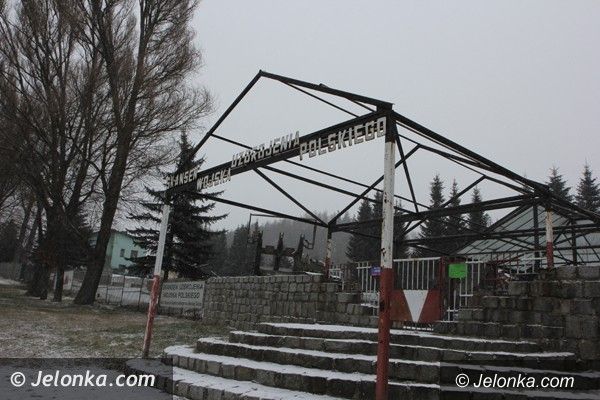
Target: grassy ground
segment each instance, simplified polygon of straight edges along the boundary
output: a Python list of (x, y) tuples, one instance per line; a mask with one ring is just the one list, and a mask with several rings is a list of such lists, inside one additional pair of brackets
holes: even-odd
[[(140, 356), (147, 314), (103, 305), (85, 306), (76, 306), (68, 297), (61, 304), (23, 296), (26, 291), (21, 287), (0, 285), (0, 358), (5, 357), (109, 357), (120, 358)], [(177, 344), (193, 344), (197, 338), (205, 336), (224, 336), (227, 332), (226, 328), (205, 325), (199, 321), (157, 315), (150, 355), (159, 355), (166, 346)]]

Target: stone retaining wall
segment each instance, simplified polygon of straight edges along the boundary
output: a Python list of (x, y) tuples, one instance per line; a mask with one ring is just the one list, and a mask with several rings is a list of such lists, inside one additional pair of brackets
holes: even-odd
[(566, 266), (543, 272), (533, 281), (515, 281), (509, 283), (507, 296), (482, 295), (473, 298), (472, 308), (459, 310), (459, 322), (455, 326), (439, 324), (437, 331), (442, 333), (450, 327), (454, 333), (498, 338), (534, 340), (545, 345), (545, 348), (575, 353), (583, 360), (600, 360), (600, 266), (580, 266), (574, 267)]
[(264, 322), (292, 322), (313, 323), (317, 321), (323, 321), (323, 316), (347, 305), (359, 302), (360, 297), (359, 293), (340, 293), (341, 288), (338, 283), (325, 282), (322, 275), (283, 275), (277, 276), (229, 277), (210, 278), (206, 283), (203, 310), (203, 319), (209, 323), (232, 326), (242, 329), (248, 329), (257, 323)]

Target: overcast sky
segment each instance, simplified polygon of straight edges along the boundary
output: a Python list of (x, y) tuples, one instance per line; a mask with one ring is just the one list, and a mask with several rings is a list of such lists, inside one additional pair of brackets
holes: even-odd
[[(260, 69), (378, 98), (394, 103), (395, 110), (463, 145), (532, 179), (545, 181), (551, 166), (555, 164), (574, 187), (585, 162), (589, 162), (596, 173), (600, 172), (600, 1), (353, 1), (347, 0), (259, 1), (202, 0), (194, 22), (198, 45), (203, 51), (205, 65), (198, 79), (211, 90), (217, 100), (217, 111), (204, 124), (209, 127)], [(304, 134), (349, 119), (346, 115), (273, 81), (266, 81), (259, 84), (219, 130), (219, 134), (254, 145), (297, 130)], [(306, 161), (306, 165), (326, 169), (367, 183), (382, 173), (383, 141), (373, 141), (363, 147)], [(301, 211), (251, 173), (236, 176), (224, 187), (224, 197), (300, 215)], [(473, 179), (459, 170), (448, 169), (438, 160), (414, 162), (411, 166), (420, 201), (427, 202), (428, 182), (439, 172), (448, 187), (453, 177), (464, 187)], [(278, 182), (315, 210), (340, 210), (350, 199), (284, 180)], [(237, 148), (210, 140), (201, 152), (207, 159), (207, 166), (230, 160)], [(224, 226), (230, 227), (247, 221), (249, 211), (220, 206), (219, 211), (231, 213)], [(407, 194), (405, 181), (397, 178), (398, 193)], [(500, 193), (481, 188), (487, 198)]]

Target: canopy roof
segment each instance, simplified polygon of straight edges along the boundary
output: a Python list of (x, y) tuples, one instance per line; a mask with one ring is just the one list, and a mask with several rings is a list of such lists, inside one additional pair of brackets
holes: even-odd
[[(452, 225), (471, 212), (486, 211), (502, 212), (506, 215), (491, 227), (471, 227), (461, 234), (461, 243), (470, 242), (466, 248), (436, 251), (434, 243), (452, 238), (416, 238), (405, 241), (412, 247), (447, 254), (458, 254), (520, 253), (544, 250), (544, 221), (546, 209), (553, 211), (557, 260), (600, 261), (596, 253), (599, 243), (600, 215), (581, 208), (553, 194), (546, 185), (527, 178), (435, 132), (395, 111), (392, 103), (260, 70), (196, 146), (190, 157), (216, 139), (239, 147), (245, 154), (205, 170), (176, 171), (168, 180), (167, 199), (182, 191), (201, 191), (205, 198), (229, 205), (326, 228), (329, 233), (346, 232), (365, 236), (378, 237), (376, 228), (367, 233), (360, 226), (381, 224), (380, 217), (367, 221), (340, 223), (340, 217), (362, 200), (378, 203), (373, 194), (382, 192), (383, 174), (373, 182), (367, 183), (309, 166), (305, 152), (317, 141), (321, 150), (321, 141), (339, 149), (347, 139), (349, 143), (363, 135), (367, 141), (367, 132), (375, 125), (375, 132), (393, 136), (397, 149), (396, 175), (404, 180), (401, 186), (408, 189), (404, 196), (396, 192), (395, 198), (400, 201), (395, 207), (398, 212), (396, 219), (409, 235), (429, 220), (444, 220), (443, 224)], [(349, 115), (353, 118), (308, 134), (285, 139), (285, 149), (278, 148), (276, 155), (272, 143), (268, 156), (252, 144), (244, 143), (216, 133), (222, 123), (261, 79), (280, 83), (330, 107)], [(452, 167), (469, 171), (474, 180), (454, 196), (459, 198), (483, 183), (498, 186), (505, 195), (479, 202), (458, 205), (450, 199), (434, 210), (426, 204), (428, 200), (419, 200), (414, 188), (414, 181), (410, 166), (416, 158), (424, 154), (442, 159)], [(218, 185), (246, 172), (252, 172), (259, 176), (266, 187), (276, 191), (297, 207), (299, 215), (278, 211), (250, 203), (248, 195), (241, 199), (232, 199), (208, 193), (203, 189)], [(340, 198), (348, 197), (352, 200), (331, 218), (325, 221), (317, 215), (319, 210), (310, 210), (298, 196), (294, 196), (279, 182), (277, 178), (294, 179), (296, 183), (337, 193)], [(364, 163), (366, 167), (381, 166), (380, 159)], [(566, 247), (578, 249), (575, 255), (568, 254)], [(324, 183), (325, 180), (335, 180), (335, 184)], [(253, 191), (261, 190), (253, 186)]]

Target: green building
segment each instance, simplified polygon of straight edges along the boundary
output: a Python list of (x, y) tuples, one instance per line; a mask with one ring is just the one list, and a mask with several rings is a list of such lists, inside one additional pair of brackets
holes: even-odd
[[(134, 243), (133, 237), (125, 232), (115, 230), (111, 230), (111, 234), (107, 248), (104, 269), (103, 273), (122, 274), (126, 273), (128, 267), (129, 267), (134, 263), (128, 259), (143, 255), (145, 251)], [(90, 240), (91, 246), (95, 245), (97, 233), (94, 233)]]

